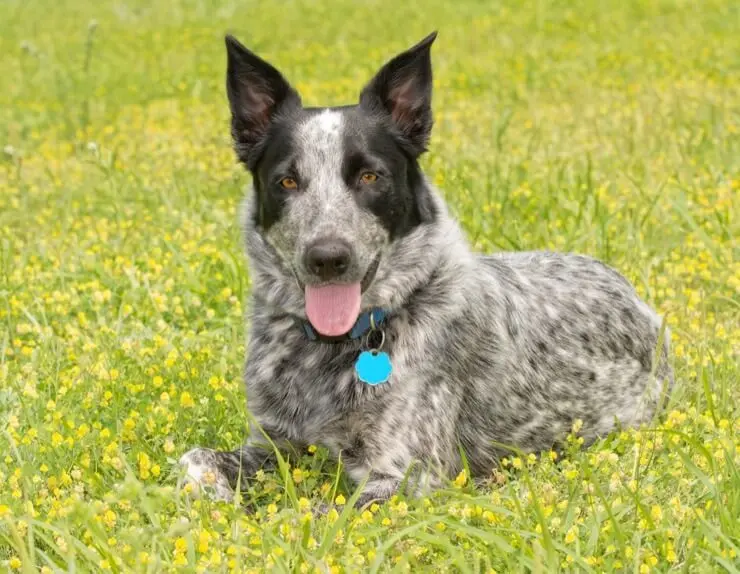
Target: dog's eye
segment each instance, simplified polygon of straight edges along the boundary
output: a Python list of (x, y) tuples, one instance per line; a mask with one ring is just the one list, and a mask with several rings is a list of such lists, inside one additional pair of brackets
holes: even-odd
[(365, 172), (361, 175), (360, 179), (361, 183), (366, 184), (371, 184), (376, 182), (378, 178), (377, 174), (370, 172)]
[(298, 187), (297, 181), (293, 178), (289, 177), (286, 177), (280, 180), (280, 184), (284, 189), (289, 190), (296, 190)]

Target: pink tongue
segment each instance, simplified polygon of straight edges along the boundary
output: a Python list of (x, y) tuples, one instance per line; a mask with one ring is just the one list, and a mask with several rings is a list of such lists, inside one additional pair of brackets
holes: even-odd
[(329, 285), (319, 287), (305, 286), (305, 308), (308, 319), (314, 328), (321, 334), (325, 336), (338, 336), (349, 332), (358, 319), (361, 303), (361, 283)]

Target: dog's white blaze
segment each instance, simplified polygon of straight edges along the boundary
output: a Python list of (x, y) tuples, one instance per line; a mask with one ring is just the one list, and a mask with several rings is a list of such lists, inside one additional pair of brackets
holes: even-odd
[(312, 117), (300, 127), (299, 138), (301, 150), (300, 159), (300, 172), (307, 175), (310, 183), (308, 192), (312, 197), (314, 204), (320, 207), (321, 211), (331, 210), (335, 201), (344, 190), (344, 183), (341, 177), (341, 168), (343, 155), (342, 142), (342, 131), (343, 118), (340, 112), (327, 109)]
[(316, 120), (320, 129), (327, 134), (333, 134), (338, 133), (341, 123), (341, 116), (338, 112), (330, 110), (326, 110), (317, 116)]

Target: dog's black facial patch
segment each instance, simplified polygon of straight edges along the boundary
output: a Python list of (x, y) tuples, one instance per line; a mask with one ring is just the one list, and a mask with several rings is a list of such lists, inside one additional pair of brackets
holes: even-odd
[(254, 216), (254, 223), (265, 232), (280, 219), (284, 208), (292, 192), (283, 188), (280, 184), (280, 180), (285, 177), (290, 177), (299, 180), (295, 165), (298, 152), (294, 138), (295, 122), (287, 118), (282, 121), (275, 122), (271, 127), (263, 145), (260, 156), (251, 170), (253, 178), (253, 186), (256, 197)]
[[(388, 232), (391, 240), (403, 236), (420, 224), (435, 220), (435, 212), (429, 191), (425, 184), (417, 159), (413, 157), (403, 148), (384, 118), (368, 116), (361, 107), (345, 111), (344, 122), (342, 176), (348, 188), (353, 191), (358, 205), (374, 214)], [(362, 174), (369, 171), (377, 175), (378, 179), (373, 184), (364, 184), (361, 180)]]
[[(407, 150), (386, 118), (368, 113), (361, 105), (329, 109), (342, 115), (341, 153), (337, 163), (328, 162), (324, 168), (328, 171), (340, 171), (342, 180), (359, 207), (373, 213), (388, 232), (390, 240), (403, 236), (420, 224), (434, 221), (436, 215), (430, 193), (426, 185), (417, 159)], [(307, 108), (282, 115), (273, 122), (260, 145), (259, 156), (250, 168), (256, 197), (254, 223), (266, 233), (279, 220), (292, 197), (300, 194), (302, 190), (290, 191), (283, 189), (279, 182), (284, 177), (293, 177), (304, 190), (310, 183), (309, 175), (299, 170), (298, 166), (305, 151), (298, 139), (301, 124), (327, 109)], [(362, 173), (369, 171), (378, 175), (378, 180), (370, 185), (361, 184)]]

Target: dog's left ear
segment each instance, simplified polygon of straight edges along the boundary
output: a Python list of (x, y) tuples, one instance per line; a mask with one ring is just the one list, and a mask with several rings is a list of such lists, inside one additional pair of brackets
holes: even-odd
[(382, 112), (390, 115), (391, 120), (417, 155), (425, 152), (430, 137), (433, 120), (431, 107), (432, 85), (431, 46), (437, 35), (435, 31), (411, 48), (395, 57), (383, 66), (360, 94), (360, 105), (373, 112)]

